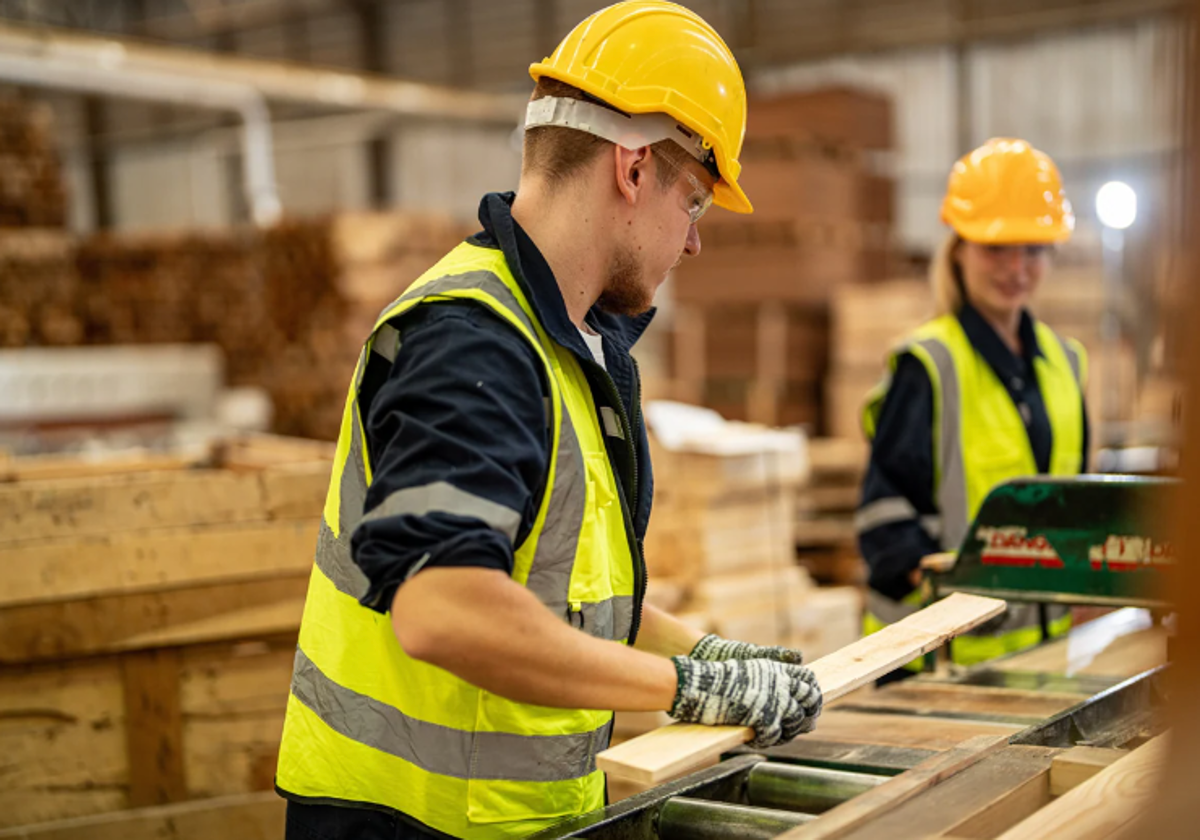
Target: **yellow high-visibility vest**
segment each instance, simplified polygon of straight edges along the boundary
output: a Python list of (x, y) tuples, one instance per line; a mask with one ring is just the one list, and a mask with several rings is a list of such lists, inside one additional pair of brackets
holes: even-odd
[[(1010, 394), (981, 353), (974, 348), (956, 315), (944, 315), (919, 327), (889, 357), (889, 372), (894, 372), (901, 356), (909, 352), (923, 364), (933, 387), (933, 414), (934, 496), (939, 512), (936, 522), (923, 523), (935, 531), (944, 550), (957, 551), (986, 495), (997, 485), (1014, 478), (1039, 474), (1026, 427)], [(1041, 322), (1033, 322), (1041, 354), (1032, 361), (1053, 433), (1049, 475), (1076, 476), (1081, 470), (1084, 420), (1082, 404), (1087, 362), (1084, 348), (1073, 340), (1063, 339)], [(1031, 646), (1042, 639), (1037, 605), (1012, 603), (999, 625), (959, 637), (951, 643), (954, 661), (968, 665)], [(916, 609), (913, 597), (897, 603), (871, 590), (863, 630), (871, 633)], [(890, 381), (890, 374), (866, 399), (862, 425), (872, 439)], [(1049, 631), (1052, 636), (1066, 632), (1071, 624), (1068, 610), (1051, 606)], [(888, 499), (881, 503), (908, 504), (906, 499)]]
[[(304, 611), (277, 772), (277, 788), (300, 801), (342, 802), (398, 810), (452, 836), (471, 839), (523, 837), (564, 818), (596, 809), (604, 805), (604, 775), (596, 769), (595, 755), (607, 746), (612, 711), (547, 708), (514, 702), (476, 687), (435, 666), (409, 658), (396, 640), (390, 617), (360, 605), (367, 581), (350, 556), (350, 534), (361, 520), (371, 470), (358, 399), (362, 375), (373, 352), (394, 360), (401, 337), (388, 321), (426, 300), (473, 300), (491, 309), (531, 346), (544, 365), (550, 392), (547, 408), (551, 448), (546, 486), (532, 531), (515, 549), (514, 577), (565, 622), (601, 639), (626, 642), (633, 624), (636, 542), (628, 529), (590, 386), (574, 354), (549, 338), (500, 251), (464, 242), (426, 273), (381, 315), (363, 350), (347, 398), (317, 552)], [(442, 511), (480, 518), (515, 541), (521, 514), (443, 482), (397, 491), (370, 512), (369, 517)]]

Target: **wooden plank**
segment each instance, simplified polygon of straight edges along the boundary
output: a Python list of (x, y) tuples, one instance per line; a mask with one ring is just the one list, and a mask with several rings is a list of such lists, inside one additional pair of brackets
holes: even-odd
[(1050, 773), (1050, 791), (1053, 796), (1060, 796), (1088, 780), (1113, 763), (1129, 753), (1124, 750), (1078, 746), (1067, 750), (1056, 757), (1052, 763)]
[(1049, 802), (1048, 777), (1051, 761), (1057, 750), (1043, 747), (1006, 746), (950, 778), (925, 790), (902, 805), (881, 809), (842, 837), (846, 840), (866, 840), (884, 837), (894, 840), (908, 840), (929, 835), (945, 834), (963, 838), (990, 838), (1002, 832)]
[(63, 539), (7, 549), (0, 570), (0, 606), (61, 601), (121, 593), (140, 592), (261, 578), (310, 570), (317, 537), (318, 521), (313, 519), (171, 529), (78, 539)]
[(0, 483), (55, 479), (93, 477), (129, 473), (182, 470), (204, 463), (209, 457), (208, 452), (191, 454), (163, 454), (141, 453), (108, 456), (95, 460), (85, 460), (75, 456), (46, 455), (0, 460)]
[(1072, 629), (1065, 637), (998, 661), (992, 666), (999, 670), (1034, 671), (1072, 675), (1107, 676), (1121, 678), (1135, 675), (1166, 663), (1166, 632), (1161, 628), (1149, 626), (1143, 610), (1122, 609)]
[(0, 785), (0, 829), (128, 807), (128, 769), (122, 684), (119, 663), (112, 658), (74, 663), (70, 668), (58, 665), (0, 670)]
[(953, 749), (935, 756), (906, 772), (832, 809), (813, 822), (781, 835), (777, 840), (829, 840), (844, 837), (871, 819), (910, 800), (923, 791), (963, 771), (1003, 747), (1006, 742), (1005, 736), (981, 736), (970, 740)]
[(1168, 743), (1164, 735), (1155, 738), (1112, 764), (1000, 836), (999, 840), (1095, 840), (1113, 835), (1136, 820), (1152, 804), (1166, 762)]
[(224, 470), (185, 470), (50, 481), (29, 481), (0, 486), (0, 547), (13, 548), (47, 540), (107, 535), (117, 532), (321, 516), (331, 468), (328, 463), (309, 463), (247, 473)]
[(273, 792), (265, 792), (120, 812), (48, 823), (0, 831), (0, 840), (213, 840), (218, 837), (233, 840), (283, 840), (286, 802)]
[(183, 733), (180, 693), (180, 661), (178, 652), (168, 649), (143, 651), (126, 654), (121, 661), (125, 703), (126, 737), (129, 760), (129, 801), (132, 808), (183, 801), (187, 796), (184, 774)]
[(57, 660), (151, 647), (254, 638), (276, 633), (296, 635), (310, 574), (306, 572), (254, 581), (216, 584), (172, 591), (125, 594), (79, 601), (23, 606), (0, 610), (0, 665)]
[[(811, 665), (827, 701), (832, 701), (899, 667), (914, 658), (943, 645), (947, 640), (1003, 612), (1006, 604), (1000, 600), (956, 593), (949, 597), (839, 651), (816, 661)], [(751, 739), (754, 731), (747, 727), (709, 727), (693, 724), (675, 724), (631, 740), (598, 755), (598, 766), (607, 772), (637, 781), (652, 782), (660, 781)]]
[(822, 713), (813, 736), (825, 741), (844, 743), (869, 744), (897, 747), (942, 750), (951, 749), (969, 739), (985, 735), (1013, 735), (1025, 728), (1022, 724), (986, 722), (895, 714), (882, 714), (847, 711), (834, 708)]

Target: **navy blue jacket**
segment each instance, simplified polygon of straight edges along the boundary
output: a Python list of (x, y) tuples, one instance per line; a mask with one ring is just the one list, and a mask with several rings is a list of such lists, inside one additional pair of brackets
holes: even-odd
[[(868, 585), (888, 597), (899, 600), (913, 590), (907, 575), (917, 568), (922, 557), (942, 550), (940, 543), (923, 528), (919, 518), (939, 513), (934, 497), (933, 416), (933, 389), (925, 366), (912, 354), (901, 355), (879, 415), (859, 508), (895, 496), (909, 501), (916, 516), (883, 524), (858, 533), (859, 548), (869, 567)], [(1052, 447), (1052, 428), (1033, 367), (1035, 358), (1042, 355), (1031, 316), (1023, 312), (1019, 330), (1023, 353), (1015, 355), (976, 309), (966, 303), (957, 316), (969, 340), (1007, 388), (1024, 421), (1039, 473), (1048, 473)], [(1084, 407), (1082, 471), (1086, 471), (1089, 440), (1087, 413)]]
[[(426, 302), (391, 321), (400, 334), (400, 349), (392, 365), (374, 353), (364, 374), (360, 403), (374, 475), (363, 506), (368, 513), (397, 490), (441, 481), (523, 513), (515, 544), (519, 546), (531, 529), (545, 489), (551, 444), (543, 399), (550, 394), (543, 363), (518, 332), (483, 305), (469, 301)], [(511, 216), (512, 193), (485, 195), (478, 214), (483, 230), (470, 239), (473, 244), (501, 250), (548, 336), (577, 355), (590, 383), (597, 410), (609, 406), (635, 430), (629, 440), (606, 436), (610, 459), (637, 542), (635, 578), (640, 580), (632, 634), (637, 633), (645, 576), (640, 548), (651, 511), (653, 482), (646, 434), (640, 404), (640, 378), (630, 350), (653, 318), (653, 311), (633, 319), (592, 309), (586, 321), (602, 338), (607, 371), (595, 362), (568, 314), (557, 282), (536, 245)], [(363, 604), (381, 612), (389, 610), (396, 590), (415, 569), (464, 566), (513, 571), (513, 547), (505, 536), (478, 519), (433, 511), (423, 516), (403, 515), (367, 521), (354, 530), (352, 556), (370, 581)]]

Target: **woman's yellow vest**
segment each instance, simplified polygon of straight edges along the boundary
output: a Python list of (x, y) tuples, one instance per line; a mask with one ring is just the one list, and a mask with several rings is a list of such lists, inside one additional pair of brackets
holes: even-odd
[[(932, 385), (933, 403), (934, 496), (940, 514), (933, 526), (945, 551), (957, 551), (986, 495), (997, 485), (1011, 479), (1039, 474), (1025, 425), (1010, 394), (983, 356), (974, 348), (956, 315), (943, 315), (918, 328), (891, 355), (888, 368), (893, 373), (902, 355), (911, 353), (923, 364)], [(1083, 390), (1086, 379), (1086, 353), (1078, 342), (1061, 338), (1046, 325), (1035, 321), (1035, 332), (1041, 353), (1032, 361), (1053, 433), (1049, 475), (1063, 476), (1078, 475), (1082, 465), (1083, 427)], [(988, 631), (961, 636), (952, 643), (953, 659), (966, 666), (1036, 644), (1042, 639), (1037, 605), (1011, 604), (1002, 623)], [(919, 606), (919, 592), (899, 604), (871, 591), (864, 629), (869, 633), (895, 621)], [(863, 415), (864, 430), (871, 439), (887, 392), (890, 376), (868, 396)], [(1069, 612), (1051, 607), (1050, 635), (1059, 635), (1070, 628)]]
[[(389, 617), (359, 604), (368, 586), (350, 554), (350, 534), (361, 520), (372, 468), (358, 402), (362, 375), (372, 352), (394, 360), (401, 337), (387, 321), (427, 300), (472, 300), (489, 307), (527, 341), (544, 364), (548, 388), (547, 425), (551, 448), (546, 486), (531, 533), (515, 549), (514, 577), (565, 622), (596, 637), (624, 643), (632, 630), (635, 585), (633, 535), (629, 534), (590, 386), (574, 355), (548, 338), (500, 251), (463, 243), (414, 283), (379, 319), (362, 352), (345, 406), (332, 477), (301, 627), (276, 779), (278, 789), (297, 798), (360, 804), (401, 811), (440, 831), (461, 838), (519, 838), (563, 819), (604, 805), (604, 776), (596, 768), (595, 755), (607, 746), (612, 711), (544, 708), (510, 701), (476, 687), (439, 668), (408, 657), (398, 643)], [(443, 511), (479, 518), (514, 539), (521, 518), (515, 512), (442, 482), (398, 491), (369, 513), (370, 517)]]

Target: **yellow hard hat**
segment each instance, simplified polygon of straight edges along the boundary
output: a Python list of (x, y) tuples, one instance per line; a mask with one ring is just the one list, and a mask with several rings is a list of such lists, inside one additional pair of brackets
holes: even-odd
[(1060, 173), (1050, 157), (1023, 140), (1008, 138), (994, 138), (956, 162), (951, 172), (941, 212), (941, 219), (965, 240), (987, 244), (1055, 243), (1067, 240), (1073, 231), (1075, 219), (1071, 206), (1063, 191)]
[(535, 81), (543, 76), (566, 83), (627, 114), (666, 114), (697, 136), (697, 150), (687, 149), (695, 155), (711, 156), (718, 178), (714, 193), (714, 204), (741, 213), (752, 213), (752, 206), (737, 182), (741, 167), (738, 160), (744, 138), (747, 108), (744, 80), (732, 53), (716, 31), (700, 17), (684, 7), (664, 0), (626, 0), (592, 14), (567, 35), (550, 57), (529, 67)]

